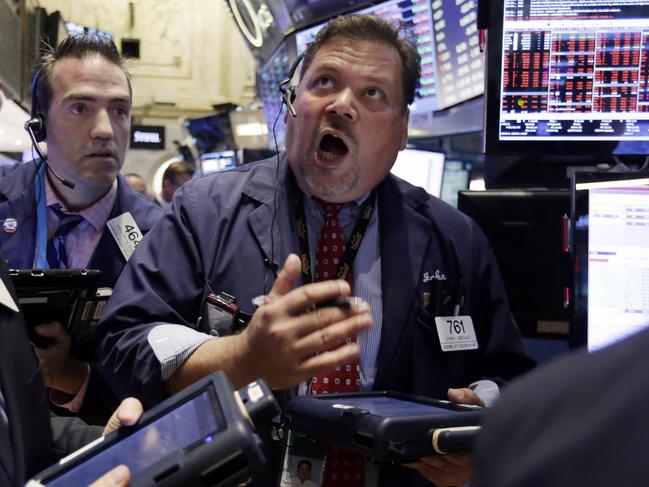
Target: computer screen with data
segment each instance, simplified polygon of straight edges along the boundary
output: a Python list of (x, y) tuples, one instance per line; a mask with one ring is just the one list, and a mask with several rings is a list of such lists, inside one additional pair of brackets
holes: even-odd
[(288, 77), (291, 61), (289, 47), (289, 42), (285, 41), (277, 49), (262, 68), (258, 71), (257, 80), (257, 89), (263, 105), (264, 116), (268, 129), (268, 148), (273, 150), (277, 149), (282, 150), (285, 144), (284, 140), (286, 127), (283, 115), (281, 115), (282, 105), (282, 99), (281, 94), (278, 89), (279, 84)]
[(438, 108), (443, 109), (480, 95), (484, 92), (484, 55), (481, 51), (478, 28), (477, 15), (477, 0), (436, 0), (431, 3), (432, 10), (437, 71), (437, 86)]
[(592, 351), (609, 345), (641, 330), (649, 325), (649, 236), (649, 178), (637, 178), (580, 183), (576, 184), (576, 204), (577, 212), (575, 233), (577, 274), (578, 278), (576, 284), (577, 312), (581, 306), (585, 312), (588, 349)]
[(397, 159), (390, 172), (416, 186), (422, 187), (429, 193), (435, 196), (439, 197), (441, 193), (443, 175), (444, 171), (445, 154), (440, 152), (434, 152), (425, 150), (411, 149), (404, 149), (398, 153)]
[[(582, 152), (593, 148), (592, 142), (610, 144), (600, 146), (609, 153), (645, 153), (649, 136), (649, 2), (641, 0), (505, 0), (495, 3), (500, 10), (492, 11), (493, 33), (490, 29), (487, 135), (487, 151), (499, 143), (547, 141), (578, 142)], [(570, 152), (570, 146), (563, 146), (562, 151)]]

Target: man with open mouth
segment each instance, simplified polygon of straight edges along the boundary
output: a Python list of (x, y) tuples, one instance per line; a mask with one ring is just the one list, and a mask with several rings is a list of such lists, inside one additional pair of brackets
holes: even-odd
[[(150, 229), (163, 213), (159, 207), (133, 191), (118, 174), (123, 164), (129, 136), (132, 99), (131, 85), (121, 57), (112, 41), (89, 35), (67, 37), (58, 47), (43, 55), (35, 74), (32, 89), (32, 119), (25, 125), (35, 142), (47, 142), (46, 156), (33, 161), (0, 168), (0, 221), (6, 222), (0, 234), (0, 243), (10, 268), (92, 268), (101, 270), (100, 287), (113, 287), (129, 256), (120, 246), (119, 237), (110, 232), (108, 222), (122, 217), (140, 237)], [(76, 414), (92, 424), (104, 424), (117, 405), (117, 400), (103, 383), (98, 367), (91, 368), (95, 354), (93, 338), (89, 333), (76, 349), (76, 353), (71, 353), (71, 337), (59, 321), (37, 325), (34, 332), (47, 338), (51, 344), (38, 349), (46, 384), (50, 389), (50, 399), (59, 412)]]
[[(99, 326), (99, 352), (112, 385), (121, 395), (134, 394), (149, 404), (215, 370), (225, 370), (236, 387), (262, 376), (278, 393), (295, 394), (388, 389), (483, 406), (496, 398), (500, 383), (532, 367), (508, 308), (506, 296), (491, 250), (477, 225), (441, 200), (389, 174), (398, 152), (406, 147), (409, 113), (420, 74), (420, 57), (415, 47), (402, 36), (402, 30), (370, 15), (347, 15), (331, 21), (308, 46), (301, 62), (301, 79), (297, 87), (279, 86), (288, 109), (285, 154), (191, 182), (177, 191), (172, 206), (126, 268)], [(438, 458), (414, 464), (415, 470), (399, 467), (375, 470), (356, 457), (328, 451), (315, 465), (324, 465), (323, 485), (370, 485), (374, 478), (383, 486), (429, 484), (419, 472), (438, 485), (460, 485), (471, 476), (469, 457)], [(244, 331), (212, 326), (204, 311), (210, 294), (225, 293), (237, 301), (238, 311), (253, 315)], [(452, 348), (448, 335), (436, 326), (436, 318), (453, 316), (467, 325), (468, 347)], [(271, 455), (271, 467), (294, 473), (297, 459), (282, 461)], [(270, 472), (258, 485), (276, 484)]]

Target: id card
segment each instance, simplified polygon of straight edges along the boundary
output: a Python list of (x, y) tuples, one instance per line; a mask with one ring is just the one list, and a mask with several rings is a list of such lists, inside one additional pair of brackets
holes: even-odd
[(126, 212), (122, 214), (108, 221), (107, 220), (107, 225), (115, 241), (119, 247), (126, 261), (128, 261), (133, 252), (142, 239), (142, 233), (130, 212)]
[(469, 315), (464, 316), (448, 316), (436, 317), (435, 321), (442, 351), (447, 352), (479, 349), (472, 319)]

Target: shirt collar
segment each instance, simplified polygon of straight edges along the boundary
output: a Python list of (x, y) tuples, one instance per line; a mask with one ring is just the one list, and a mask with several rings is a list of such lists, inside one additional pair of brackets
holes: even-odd
[(45, 178), (46, 203), (48, 207), (58, 204), (64, 212), (80, 215), (96, 229), (101, 230), (103, 229), (114, 205), (117, 192), (117, 180), (114, 181), (109, 190), (102, 198), (89, 207), (79, 211), (68, 211), (65, 205), (58, 197), (50, 183), (49, 178)]

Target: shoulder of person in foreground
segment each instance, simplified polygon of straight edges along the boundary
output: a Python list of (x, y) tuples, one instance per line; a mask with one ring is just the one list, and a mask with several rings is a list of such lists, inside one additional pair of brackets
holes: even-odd
[(511, 384), (495, 407), (487, 413), (476, 446), (476, 487), (565, 487), (579, 485), (602, 487), (613, 485), (637, 485), (638, 479), (649, 478), (649, 464), (643, 459), (646, 448), (646, 427), (649, 423), (649, 410), (642, 406), (649, 398), (649, 389), (644, 386), (649, 360), (646, 351), (649, 347), (649, 331), (645, 331), (593, 354), (578, 352), (556, 360)]

